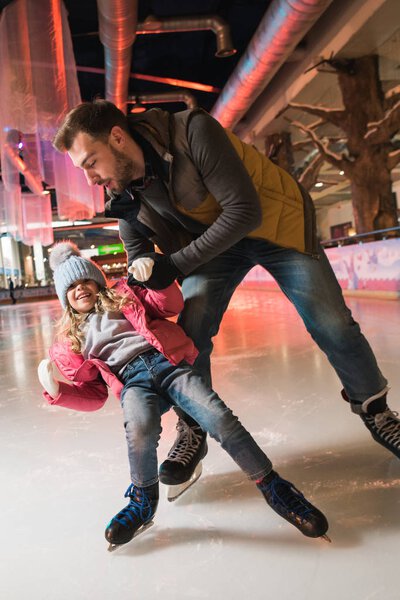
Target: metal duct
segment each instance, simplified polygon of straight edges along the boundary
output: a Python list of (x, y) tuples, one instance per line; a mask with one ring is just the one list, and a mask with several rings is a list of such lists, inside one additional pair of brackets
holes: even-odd
[(251, 41), (246, 51), (222, 91), (211, 113), (224, 127), (234, 127), (263, 90), (299, 42), (330, 4), (332, 0), (273, 0)]
[(105, 59), (106, 98), (117, 105), (125, 113), (128, 93), (128, 86), (131, 63), (132, 46), (136, 36), (138, 0), (97, 0), (99, 27), (99, 37), (104, 47)]
[[(190, 93), (183, 90), (175, 90), (177, 91), (154, 94), (142, 94), (130, 96), (127, 103), (132, 103), (138, 107), (147, 104), (180, 102), (185, 103), (188, 109), (196, 108), (197, 102), (194, 96)], [(135, 112), (140, 112), (139, 110)]]
[(138, 24), (136, 34), (150, 34), (176, 32), (185, 32), (207, 30), (213, 31), (216, 36), (217, 46), (216, 57), (229, 57), (236, 53), (236, 49), (233, 46), (231, 38), (229, 26), (222, 18), (217, 15), (209, 16), (175, 17), (160, 18), (153, 16), (149, 16), (145, 21)]

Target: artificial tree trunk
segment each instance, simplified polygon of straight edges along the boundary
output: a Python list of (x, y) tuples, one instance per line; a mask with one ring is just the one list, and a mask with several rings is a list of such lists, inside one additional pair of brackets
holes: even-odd
[(316, 154), (308, 161), (306, 160), (304, 165), (299, 169), (295, 169), (294, 152), (299, 148), (312, 145), (309, 141), (304, 143), (298, 143), (293, 144), (290, 133), (283, 131), (281, 132), (267, 135), (265, 139), (265, 153), (273, 162), (284, 169), (289, 173), (308, 191), (312, 189), (317, 181), (319, 172), (325, 159), (322, 155)]
[(374, 55), (353, 59), (332, 59), (323, 61), (332, 67), (337, 75), (344, 107), (343, 109), (331, 109), (294, 103), (290, 103), (291, 107), (301, 109), (337, 126), (347, 135), (347, 152), (345, 156), (340, 156), (331, 151), (323, 140), (319, 139), (315, 132), (300, 123), (295, 124), (308, 134), (321, 153), (324, 159), (343, 171), (351, 183), (353, 211), (357, 233), (364, 233), (378, 229), (397, 227), (397, 211), (393, 198), (390, 171), (398, 161), (398, 157), (391, 157), (394, 148), (391, 139), (399, 128), (400, 116), (398, 93), (393, 94), (391, 104), (385, 98), (379, 77), (378, 57)]
[(388, 149), (383, 145), (371, 145), (365, 138), (368, 128), (368, 123), (381, 121), (385, 114), (384, 96), (379, 76), (379, 68), (378, 57), (374, 55), (349, 61), (347, 68), (338, 68), (338, 81), (341, 91), (345, 111), (343, 127), (347, 135), (347, 145), (349, 156), (354, 159), (347, 169), (351, 182), (352, 200), (356, 231), (360, 233), (371, 231), (377, 228), (388, 228), (397, 226), (397, 216), (392, 197), (392, 186), (388, 164)]
[(284, 169), (289, 173), (293, 173), (294, 167), (294, 161), (292, 143), (290, 133), (286, 132), (281, 132), (268, 135), (265, 139), (265, 153), (273, 162)]
[(397, 226), (397, 212), (393, 197), (391, 175), (382, 152), (376, 153), (372, 157), (370, 153), (365, 152), (363, 156), (354, 164), (352, 172), (351, 182), (352, 201), (356, 232), (361, 233), (381, 229), (391, 228)]

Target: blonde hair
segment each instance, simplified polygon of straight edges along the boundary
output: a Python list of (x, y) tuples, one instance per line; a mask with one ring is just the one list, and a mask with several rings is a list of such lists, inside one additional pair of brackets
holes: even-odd
[[(84, 342), (84, 334), (81, 327), (87, 317), (87, 313), (77, 313), (67, 301), (67, 306), (62, 316), (56, 324), (56, 340), (62, 341), (66, 340), (70, 342), (72, 351), (78, 354), (82, 351), (82, 347)], [(93, 311), (97, 313), (114, 312), (121, 312), (123, 308), (134, 303), (134, 300), (121, 295), (109, 288), (101, 288), (98, 293), (98, 297), (94, 307)]]

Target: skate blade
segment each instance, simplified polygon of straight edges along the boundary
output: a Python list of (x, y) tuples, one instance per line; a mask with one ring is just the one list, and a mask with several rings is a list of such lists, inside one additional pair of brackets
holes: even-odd
[[(154, 525), (154, 521), (149, 521), (149, 522), (141, 526), (135, 533), (131, 541), (135, 538), (142, 534), (148, 529), (152, 526)], [(108, 551), (110, 552), (114, 552), (114, 551), (122, 546), (124, 546), (127, 544), (116, 544), (110, 543), (108, 547)]]
[(167, 489), (167, 501), (172, 502), (178, 498), (197, 481), (202, 473), (202, 465), (201, 460), (196, 467), (190, 479), (185, 482), (181, 484), (173, 485), (169, 485)]

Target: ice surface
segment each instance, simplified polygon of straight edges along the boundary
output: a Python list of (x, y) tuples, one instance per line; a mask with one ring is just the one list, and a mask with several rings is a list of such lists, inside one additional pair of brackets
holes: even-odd
[[(57, 301), (0, 307), (1, 392), (0, 397), (0, 517), (1, 521), (0, 598), (10, 600), (116, 600), (218, 600), (262, 600), (269, 598), (288, 600), (399, 600), (398, 580), (400, 485), (400, 462), (372, 441), (366, 429), (340, 398), (340, 383), (324, 356), (313, 343), (291, 305), (280, 293), (241, 289), (236, 294), (215, 344), (213, 359), (214, 386), (269, 455), (280, 473), (301, 488), (329, 517), (332, 544), (306, 538), (271, 511), (253, 485), (213, 440), (203, 466), (203, 476), (184, 496), (169, 504), (163, 492), (153, 527), (130, 544), (109, 554), (103, 531), (109, 519), (125, 504), (123, 493), (130, 482), (122, 419), (117, 401), (111, 397), (103, 410), (93, 413), (79, 413), (47, 405), (42, 398), (35, 368), (52, 340), (52, 324), (59, 311)], [(390, 381), (392, 409), (400, 409), (399, 339), (400, 304), (396, 301), (350, 299), (349, 304), (375, 350), (381, 368)], [(173, 413), (164, 416), (159, 455), (162, 460), (175, 437), (175, 419)]]

